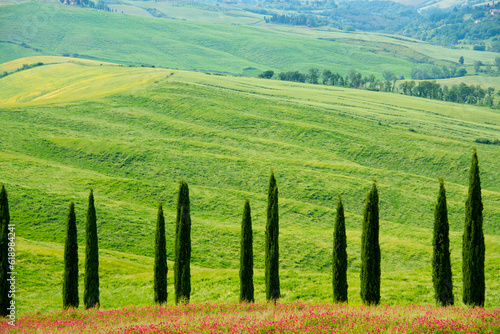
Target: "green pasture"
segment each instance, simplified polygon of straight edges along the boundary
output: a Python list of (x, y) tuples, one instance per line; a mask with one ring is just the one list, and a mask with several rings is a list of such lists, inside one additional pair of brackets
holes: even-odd
[(473, 65), (474, 61), (480, 61), (485, 64), (495, 65), (495, 57), (498, 57), (498, 53), (485, 51), (474, 51), (468, 46), (450, 48), (431, 44), (404, 36), (376, 33), (357, 31), (359, 32), (345, 32), (329, 27), (323, 27), (315, 29), (303, 29), (297, 27), (277, 25), (266, 25), (265, 29), (297, 36), (312, 38), (324, 39), (360, 45), (367, 51), (374, 53), (386, 54), (397, 53), (398, 55), (414, 62), (414, 67), (425, 66), (423, 60), (427, 56), (430, 63), (435, 63), (437, 66), (440, 62), (453, 62), (457, 67), (460, 56), (464, 56), (464, 64), (469, 65)]
[(438, 177), (444, 177), (447, 189), (451, 236), (451, 250), (457, 304), (461, 305), (461, 239), (469, 169), (473, 146), (478, 148), (483, 194), (486, 243), (487, 308), (500, 304), (498, 273), (500, 269), (500, 169), (500, 146), (474, 143), (476, 138), (500, 139), (500, 112), (492, 109), (392, 94), (297, 83), (172, 70), (103, 65), (99, 62), (76, 63), (46, 58), (47, 65), (17, 72), (0, 79), (1, 87), (12, 87), (0, 93), (0, 119), (3, 130), (0, 136), (0, 181), (8, 189), (11, 218), (16, 225), (19, 279), (19, 302), (22, 312), (60, 308), (62, 256), (68, 202), (75, 201), (80, 249), (83, 253), (85, 207), (90, 187), (94, 189), (101, 254), (102, 307), (111, 308), (131, 304), (150, 304), (152, 299), (152, 257), (157, 203), (162, 200), (166, 217), (168, 259), (172, 261), (176, 194), (179, 180), (185, 179), (190, 185), (193, 247), (193, 301), (235, 301), (238, 295), (239, 231), (245, 196), (250, 199), (253, 217), (257, 300), (264, 300), (263, 281), (265, 208), (270, 171), (274, 170), (280, 193), (280, 259), (284, 300), (330, 301), (331, 297), (330, 273), (334, 211), (338, 193), (344, 197), (348, 241), (350, 302), (359, 303), (360, 230), (365, 198), (374, 177), (377, 181), (380, 199), (383, 304), (433, 303), (430, 269), (433, 210), (439, 187)]
[(264, 22), (264, 16), (238, 9), (233, 6), (228, 6), (222, 3), (170, 2), (140, 1), (130, 0), (118, 5), (110, 5), (110, 7), (126, 14), (148, 16), (152, 16), (146, 9), (156, 9), (160, 14), (172, 19), (211, 23), (220, 24), (239, 24), (250, 25), (259, 24)]
[[(18, 277), (23, 280), (17, 295), (20, 313), (47, 312), (60, 309), (62, 304), (63, 245), (59, 243), (43, 242), (17, 238), (17, 257), (24, 270)], [(152, 257), (134, 255), (100, 248), (100, 287), (101, 307), (105, 309), (119, 308), (130, 305), (153, 305), (152, 293), (153, 277), (152, 269), (154, 261)], [(414, 269), (382, 273), (381, 286), (381, 303), (386, 305), (433, 304), (432, 284), (429, 278), (431, 266)], [(192, 266), (192, 302), (238, 302), (239, 285), (238, 269), (215, 269)], [(332, 301), (331, 274), (291, 269), (282, 269), (280, 273), (283, 300), (287, 302), (298, 300), (328, 303)], [(349, 297), (349, 305), (360, 305), (359, 286), (359, 271), (348, 271)], [(258, 268), (254, 273), (255, 294), (257, 302), (265, 301), (264, 270)], [(491, 275), (487, 275), (487, 302), (491, 302), (492, 307), (499, 298), (500, 283)], [(461, 270), (460, 261), (453, 261), (454, 278), (454, 288), (457, 304), (461, 304), (459, 299), (461, 291)], [(79, 288), (81, 305), (83, 300), (84, 258), (84, 247), (79, 248)], [(169, 261), (168, 285), (168, 304), (174, 305), (173, 272), (173, 262)], [(498, 262), (498, 257), (494, 259), (487, 259), (487, 264)], [(498, 250), (498, 241), (495, 245)]]

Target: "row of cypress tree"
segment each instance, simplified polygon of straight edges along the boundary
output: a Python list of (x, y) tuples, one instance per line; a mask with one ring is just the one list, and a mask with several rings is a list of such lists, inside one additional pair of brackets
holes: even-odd
[[(465, 217), (462, 249), (463, 304), (473, 306), (483, 307), (485, 300), (485, 275), (484, 271), (485, 253), (485, 247), (483, 229), (483, 209), (477, 152), (474, 147), (469, 175), (469, 186), (465, 209)], [(435, 209), (433, 243), (432, 274), (436, 303), (443, 306), (453, 305), (454, 301), (449, 244), (449, 227), (444, 179), (440, 179), (440, 188)]]
[[(484, 242), (481, 191), (477, 152), (474, 148), (469, 177), (469, 189), (466, 204), (462, 256), (463, 288), (463, 302), (467, 305), (483, 307), (485, 299), (485, 280), (484, 271), (485, 249)], [(361, 249), (361, 299), (365, 304), (374, 305), (380, 303), (380, 261), (378, 191), (375, 181), (367, 197), (363, 217)], [(445, 306), (454, 304), (449, 244), (449, 227), (444, 180), (440, 179), (440, 186), (435, 211), (433, 240), (432, 277), (437, 304)], [(189, 192), (186, 181), (181, 181), (177, 201), (174, 274), (175, 303), (189, 303), (191, 289), (190, 276), (191, 241), (191, 226)], [(265, 247), (265, 272), (266, 300), (275, 302), (280, 296), (279, 265), (279, 230), (278, 187), (273, 173), (271, 173), (268, 192), (268, 198)], [(85, 238), (86, 247), (85, 258), (84, 301), (85, 308), (99, 307), (99, 293), (97, 221), (93, 193), (91, 188), (87, 212)], [(79, 307), (78, 286), (78, 253), (75, 206), (72, 201), (69, 206), (64, 257), (63, 308), (75, 308)], [(342, 199), (339, 194), (334, 226), (333, 245), (333, 302), (347, 302), (347, 248), (344, 211)], [(253, 246), (250, 202), (246, 198), (243, 213), (241, 235), (240, 270), (240, 301), (254, 302), (253, 272)], [(8, 227), (10, 219), (6, 189), (3, 185), (0, 194), (0, 218), (2, 235), (0, 241), (0, 316), (7, 316), (10, 303), (8, 281), (9, 276), (8, 261)], [(161, 201), (158, 208), (155, 245), (154, 286), (154, 302), (161, 304), (167, 302), (167, 263), (165, 233), (165, 223)]]
[[(84, 306), (86, 309), (94, 307), (99, 307), (99, 279), (98, 270), (99, 264), (98, 249), (97, 220), (94, 202), (93, 190), (91, 188), (89, 196), (86, 222), (85, 241), (86, 245), (85, 260), (84, 293)], [(78, 283), (78, 277), (79, 273), (78, 264), (78, 254), (77, 233), (75, 207), (74, 203), (70, 202), (66, 225), (67, 233), (65, 242), (64, 259), (63, 296), (63, 308), (76, 308), (79, 306)]]
[[(464, 305), (483, 307), (485, 300), (485, 277), (484, 272), (485, 250), (483, 226), (481, 191), (477, 150), (474, 148), (469, 176), (469, 187), (465, 210), (465, 216), (462, 254), (463, 300)], [(366, 199), (363, 220), (361, 250), (361, 299), (366, 304), (378, 304), (380, 300), (380, 268), (379, 225), (378, 194), (375, 181)], [(449, 225), (444, 180), (439, 178), (440, 187), (435, 208), (433, 235), (432, 277), (436, 304), (443, 306), (453, 305), (454, 301), (449, 243)], [(339, 197), (334, 228), (333, 267), (333, 296), (334, 302), (347, 302), (347, 260), (344, 210), (341, 197)]]
[[(178, 198), (176, 226), (174, 278), (176, 303), (189, 303), (191, 289), (190, 280), (191, 240), (190, 234), (191, 226), (189, 196), (189, 190), (186, 182), (181, 180)], [(99, 263), (98, 254), (97, 221), (94, 203), (93, 191), (90, 189), (89, 201), (87, 213), (85, 238), (86, 244), (84, 289), (84, 305), (86, 309), (99, 306), (99, 278), (98, 271)], [(78, 286), (78, 251), (75, 206), (72, 201), (69, 206), (67, 221), (67, 233), (65, 243), (64, 260), (63, 295), (63, 308), (75, 308), (79, 307)], [(168, 270), (166, 248), (165, 225), (162, 203), (160, 201), (158, 209), (155, 242), (154, 287), (154, 303), (162, 304), (166, 302), (168, 297), (167, 286), (167, 276)]]
[[(466, 305), (483, 307), (485, 299), (485, 282), (484, 269), (485, 249), (482, 222), (482, 206), (478, 158), (474, 147), (469, 178), (469, 186), (464, 227), (462, 256), (463, 286), (463, 301)], [(360, 295), (363, 302), (369, 305), (378, 305), (380, 300), (381, 258), (379, 239), (379, 197), (375, 180), (367, 196), (363, 216), (361, 251)], [(449, 225), (444, 180), (439, 178), (440, 187), (435, 210), (433, 237), (432, 277), (436, 303), (442, 306), (454, 305), (454, 301), (449, 243)], [(278, 189), (273, 172), (269, 183), (265, 248), (265, 268), (266, 300), (275, 300), (280, 297), (279, 278), (279, 253), (278, 232), (279, 228), (278, 201)], [(334, 225), (332, 271), (333, 301), (344, 303), (348, 301), (347, 269), (348, 265), (344, 209), (341, 196), (339, 194)], [(253, 272), (253, 258), (250, 202), (246, 198), (243, 213), (241, 233), (240, 272), (240, 301), (254, 301)]]

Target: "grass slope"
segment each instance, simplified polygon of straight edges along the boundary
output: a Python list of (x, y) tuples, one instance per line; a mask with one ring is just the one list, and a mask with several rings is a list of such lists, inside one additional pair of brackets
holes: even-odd
[[(458, 61), (461, 55), (464, 57), (464, 64), (472, 66), (475, 61), (480, 61), (486, 64), (494, 65), (498, 53), (492, 52), (476, 51), (472, 50), (467, 47), (461, 48), (449, 48), (424, 42), (419, 40), (403, 36), (385, 34), (381, 33), (355, 32), (345, 32), (329, 27), (324, 27), (316, 29), (307, 29), (296, 27), (277, 25), (265, 25), (265, 29), (292, 35), (318, 39), (331, 40), (343, 43), (353, 44), (358, 46), (367, 53), (375, 53), (383, 55), (388, 55), (395, 54), (414, 63), (413, 67), (423, 66), (425, 57), (429, 58), (429, 63), (434, 62), (437, 66), (440, 62), (453, 62), (455, 67), (460, 67)], [(472, 67), (469, 72), (473, 73)]]
[[(81, 57), (93, 57), (102, 61), (142, 64), (151, 64), (164, 67), (204, 71), (214, 71), (254, 75), (268, 69), (279, 71), (299, 70), (305, 72), (312, 68), (327, 69), (346, 74), (351, 67), (366, 75), (374, 74), (380, 77), (383, 69), (408, 77), (412, 68), (423, 61), (433, 61), (437, 64), (447, 64), (458, 61), (461, 51), (450, 50), (403, 38), (398, 39), (377, 34), (351, 34), (334, 31), (301, 29), (286, 27), (269, 27), (265, 28), (251, 27), (238, 24), (215, 24), (156, 18), (91, 10), (62, 5), (55, 3), (34, 2), (1, 7), (0, 18), (4, 28), (0, 32), (0, 61), (4, 62), (18, 58), (36, 55), (48, 55), (77, 54)], [(492, 63), (493, 55), (487, 52), (475, 53), (471, 51), (470, 55), (464, 55), (468, 63), (477, 56), (484, 63)], [(454, 55), (442, 60), (443, 53)], [(153, 6), (163, 6), (155, 2)]]
[(239, 9), (234, 6), (220, 3), (184, 2), (162, 2), (129, 0), (117, 5), (110, 5), (111, 8), (123, 13), (133, 15), (152, 16), (148, 10), (155, 10), (156, 15), (163, 16), (167, 18), (200, 22), (223, 24), (239, 24), (252, 25), (264, 23), (264, 16)]
[[(17, 224), (20, 310), (49, 310), (59, 307), (65, 217), (70, 199), (76, 202), (80, 248), (83, 244), (84, 219), (89, 186), (94, 188), (102, 259), (103, 307), (116, 307), (130, 303), (145, 304), (152, 302), (151, 269), (157, 202), (163, 200), (166, 218), (168, 257), (172, 260), (176, 192), (181, 178), (190, 184), (193, 227), (193, 301), (237, 301), (239, 232), (244, 197), (251, 199), (254, 231), (257, 300), (263, 300), (263, 252), (267, 182), (272, 167), (280, 189), (280, 249), (284, 300), (331, 300), (330, 266), (335, 198), (341, 192), (344, 200), (348, 238), (350, 302), (359, 303), (360, 227), (365, 197), (374, 176), (378, 181), (380, 198), (382, 269), (382, 303), (433, 303), (430, 267), (433, 213), (440, 175), (445, 178), (448, 195), (454, 280), (457, 301), (461, 301), (461, 235), (472, 146), (478, 145), (485, 212), (487, 307), (499, 305), (500, 226), (499, 146), (474, 144), (475, 138), (496, 138), (500, 132), (500, 114), (494, 110), (390, 94), (250, 78), (208, 75), (200, 73), (94, 64), (61, 63), (28, 69), (0, 79), (1, 86), (18, 88), (0, 96), (0, 119), (3, 129), (0, 138), (0, 181), (6, 185), (9, 195), (12, 221)], [(95, 91), (88, 87), (103, 80), (109, 80)], [(34, 97), (35, 91), (46, 93)]]

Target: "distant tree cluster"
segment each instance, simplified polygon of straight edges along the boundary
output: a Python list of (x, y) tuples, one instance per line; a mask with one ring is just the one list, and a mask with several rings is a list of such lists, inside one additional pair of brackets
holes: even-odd
[(63, 4), (68, 5), (72, 5), (76, 6), (85, 7), (101, 10), (111, 12), (116, 12), (116, 10), (111, 9), (107, 4), (100, 0), (96, 2), (89, 0), (58, 0)]
[[(493, 8), (490, 4), (482, 6), (470, 6), (456, 7), (451, 10), (446, 10), (435, 8), (421, 12), (422, 20), (415, 22), (410, 22), (402, 32), (404, 35), (437, 44), (448, 45), (453, 45), (457, 44), (461, 41), (471, 44), (477, 43), (490, 38), (500, 35), (500, 16), (496, 15), (492, 15), (491, 10), (499, 9), (500, 7), (497, 2)], [(477, 45), (477, 50), (482, 51), (486, 50), (485, 45)], [(491, 45), (491, 51), (495, 51), (497, 45)]]
[[(311, 68), (307, 74), (296, 71), (282, 72), (278, 74), (279, 80), (288, 81), (317, 84), (321, 82), (324, 85), (329, 85), (353, 88), (382, 91), (393, 91), (394, 83), (399, 79), (393, 73), (385, 73), (386, 81), (381, 81), (373, 75), (367, 76), (362, 76), (362, 74), (351, 69), (348, 74), (344, 76), (338, 73), (333, 73), (331, 70), (325, 69), (321, 75), (319, 69)], [(262, 74), (258, 77), (263, 77)]]
[(285, 81), (302, 82), (302, 83), (306, 82), (307, 78), (308, 77), (304, 74), (297, 71), (291, 71), (287, 72), (282, 72), (278, 75), (280, 80)]
[(491, 87), (484, 89), (477, 85), (469, 85), (462, 83), (450, 87), (446, 86), (442, 86), (434, 81), (422, 81), (418, 82), (412, 81), (405, 81), (399, 87), (399, 92), (405, 95), (413, 96), (445, 101), (470, 104), (481, 105), (490, 107), (494, 107), (494, 99), (493, 94), (495, 89)]
[(467, 74), (467, 70), (463, 67), (458, 68), (454, 67), (449, 67), (442, 65), (444, 66), (434, 66), (431, 68), (422, 67), (418, 67), (412, 68), (411, 73), (411, 78), (415, 80), (441, 79), (448, 78), (458, 77), (462, 77)]
[(266, 23), (284, 24), (297, 26), (301, 26), (316, 27), (328, 25), (328, 20), (322, 19), (314, 15), (306, 15), (304, 14), (296, 15), (278, 14), (274, 14), (270, 17), (264, 17)]
[[(474, 50), (500, 52), (500, 16), (496, 11), (500, 9), (498, 2), (493, 5), (489, 3), (478, 6), (458, 6), (447, 9), (442, 9), (434, 7), (418, 11), (416, 7), (390, 1), (363, 1), (359, 0), (338, 2), (328, 1), (310, 1), (302, 2), (289, 0), (285, 2), (265, 1), (264, 5), (267, 9), (266, 14), (271, 12), (271, 8), (280, 12), (264, 18), (267, 23), (315, 27), (322, 26), (330, 26), (347, 31), (351, 30), (378, 31), (402, 35), (441, 45), (456, 45), (462, 42), (475, 45)], [(489, 45), (485, 45), (484, 40), (492, 39)], [(281, 14), (284, 10), (289, 13)], [(289, 14), (295, 12), (299, 14)]]
[(339, 29), (350, 30), (345, 27), (352, 27), (361, 30), (373, 30), (377, 31), (384, 30), (391, 25), (401, 26), (405, 24), (405, 20), (418, 18), (418, 13), (414, 7), (402, 5), (398, 3), (386, 1), (375, 1), (371, 2), (363, 1), (353, 1), (336, 3), (332, 1), (307, 1), (305, 4), (297, 1), (290, 1), (288, 5), (274, 4), (265, 3), (269, 7), (273, 7), (280, 10), (295, 11), (301, 13), (297, 15), (275, 14), (268, 18), (266, 16), (266, 22), (270, 23), (309, 26), (324, 26), (328, 25)]
[(258, 75), (258, 77), (267, 79), (271, 79), (274, 75), (274, 71), (270, 70), (266, 70), (268, 71), (265, 71)]
[[(494, 108), (500, 107), (500, 103), (495, 105), (494, 94), (495, 90), (492, 86), (485, 89), (478, 85), (469, 85), (462, 83), (450, 87), (445, 85), (441, 85), (434, 81), (405, 81), (397, 86), (397, 81), (405, 78), (402, 75), (398, 76), (387, 70), (383, 71), (384, 81), (377, 79), (373, 74), (369, 76), (363, 76), (361, 73), (351, 69), (348, 74), (344, 76), (338, 73), (333, 73), (331, 70), (325, 69), (320, 76), (319, 69), (311, 68), (307, 74), (295, 71), (282, 72), (278, 74), (278, 80), (306, 83), (328, 85), (385, 92), (393, 92), (411, 96), (447, 101), (452, 102), (486, 106)], [(274, 71), (269, 70), (259, 74), (259, 77), (271, 79), (274, 75)]]

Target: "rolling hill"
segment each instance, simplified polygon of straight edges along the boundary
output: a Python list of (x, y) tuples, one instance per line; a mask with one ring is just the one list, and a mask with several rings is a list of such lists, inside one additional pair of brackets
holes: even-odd
[(32, 2), (1, 6), (0, 17), (3, 27), (0, 32), (0, 62), (5, 62), (28, 56), (67, 56), (126, 64), (142, 64), (187, 70), (219, 72), (254, 76), (267, 69), (278, 71), (298, 71), (306, 72), (311, 68), (327, 69), (345, 74), (352, 68), (366, 75), (373, 74), (380, 78), (384, 69), (409, 77), (412, 68), (416, 66), (448, 65), (456, 64), (460, 56), (464, 56), (466, 64), (472, 64), (475, 60), (493, 64), (496, 53), (445, 48), (410, 39), (380, 34), (339, 32), (335, 29), (307, 29), (267, 25), (261, 26), (246, 26), (243, 18), (240, 25), (223, 19), (224, 24), (157, 18), (106, 12), (64, 5), (54, 2)]
[(42, 62), (48, 64), (16, 72), (0, 79), (0, 85), (10, 88), (0, 93), (0, 118), (3, 130), (0, 136), (0, 182), (7, 186), (12, 220), (16, 225), (20, 312), (53, 310), (61, 306), (62, 256), (65, 220), (69, 201), (76, 202), (80, 249), (83, 257), (84, 218), (89, 187), (94, 188), (101, 253), (102, 308), (152, 304), (152, 260), (156, 206), (162, 199), (166, 216), (168, 257), (172, 261), (176, 193), (179, 179), (190, 184), (193, 246), (193, 301), (237, 301), (239, 230), (244, 197), (250, 198), (253, 215), (257, 300), (264, 300), (263, 251), (267, 184), (271, 168), (275, 173), (280, 191), (280, 237), (282, 290), (285, 300), (329, 301), (331, 297), (330, 263), (334, 213), (337, 193), (343, 196), (346, 211), (349, 263), (349, 301), (359, 304), (360, 227), (365, 197), (374, 177), (378, 183), (380, 198), (382, 269), (382, 304), (433, 303), (430, 263), (433, 215), (440, 175), (446, 179), (450, 220), (452, 259), (456, 299), (461, 300), (461, 240), (469, 166), (473, 146), (478, 146), (485, 216), (487, 308), (500, 304), (500, 283), (497, 276), (500, 266), (500, 170), (500, 146), (474, 143), (477, 138), (500, 139), (500, 114), (496, 110), (392, 94), (270, 80), (152, 68), (131, 67), (67, 58), (20, 59), (1, 68), (15, 68), (20, 64)]

